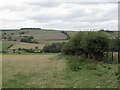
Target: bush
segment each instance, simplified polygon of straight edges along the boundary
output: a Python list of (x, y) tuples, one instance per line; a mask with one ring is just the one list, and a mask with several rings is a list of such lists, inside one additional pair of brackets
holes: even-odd
[(104, 51), (105, 53), (108, 49), (108, 45), (109, 45), (108, 41), (109, 41), (107, 36), (106, 36), (104, 32), (98, 31), (100, 32), (81, 32), (77, 34), (74, 38), (70, 39), (71, 40), (67, 43), (65, 45), (62, 50), (62, 53), (68, 55), (78, 55), (85, 54), (86, 58), (92, 58), (90, 59), (95, 58), (97, 60), (101, 60), (104, 55)]
[(51, 43), (53, 44), (49, 44), (44, 46), (42, 51), (44, 52), (51, 53), (57, 53), (61, 52), (61, 51), (63, 44), (64, 43)]
[(60, 43), (51, 43), (53, 44), (49, 44), (44, 46), (42, 51), (44, 52), (51, 53), (57, 53), (61, 52), (62, 46), (64, 44)]
[(31, 43), (31, 37), (23, 37), (21, 40), (21, 42), (24, 42)]
[(38, 42), (34, 40), (32, 39), (34, 39), (33, 36), (26, 36), (28, 37), (24, 37), (19, 41), (24, 42), (30, 43), (34, 43), (38, 44)]
[(110, 45), (109, 48), (110, 46), (109, 50), (111, 51), (115, 51), (115, 52), (120, 50), (120, 38), (118, 38), (110, 40)]
[(69, 40), (69, 42), (67, 42), (64, 46), (62, 50), (62, 53), (68, 55), (81, 55), (83, 52), (83, 48), (81, 47), (82, 45), (81, 46), (82, 37), (82, 33), (78, 33), (76, 36)]
[(107, 36), (102, 32), (89, 32), (91, 33), (86, 33), (85, 37), (83, 37), (82, 44), (83, 50), (84, 48), (84, 54), (85, 52), (86, 56), (92, 58), (90, 59), (95, 58), (97, 60), (102, 60), (104, 55), (104, 51), (105, 53), (108, 49), (109, 41), (108, 43), (109, 40)]

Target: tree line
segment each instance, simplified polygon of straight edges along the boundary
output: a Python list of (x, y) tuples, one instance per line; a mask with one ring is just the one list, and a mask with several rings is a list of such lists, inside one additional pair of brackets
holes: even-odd
[(69, 42), (65, 44), (63, 48), (62, 49), (62, 53), (66, 55), (74, 55), (78, 56), (83, 55), (87, 58), (93, 59), (93, 58), (97, 60), (103, 60), (103, 57), (107, 54), (109, 53), (106, 53), (112, 51), (116, 51), (120, 50), (120, 39), (116, 38), (118, 39), (109, 39), (109, 38), (106, 34), (106, 32), (100, 31), (96, 32), (81, 32), (76, 35), (76, 36), (69, 40)]

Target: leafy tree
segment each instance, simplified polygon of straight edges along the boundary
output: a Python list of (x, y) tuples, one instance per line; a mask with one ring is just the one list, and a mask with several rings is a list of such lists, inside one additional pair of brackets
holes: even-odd
[(6, 35), (6, 33), (2, 33), (5, 35)]
[(78, 33), (75, 37), (71, 38), (69, 42), (65, 44), (62, 50), (62, 51), (64, 54), (73, 55), (79, 55), (83, 52), (83, 48), (81, 47), (81, 43), (82, 37), (83, 39), (82, 33)]
[(9, 35), (8, 40), (8, 41), (12, 41), (12, 39)]
[(34, 48), (37, 50), (40, 48), (37, 46)]
[(95, 58), (97, 60), (101, 60), (104, 55), (104, 51), (105, 53), (108, 49), (108, 45), (109, 45), (108, 41), (109, 41), (107, 36), (106, 36), (104, 32), (100, 31), (101, 32), (80, 32), (67, 43), (65, 45), (63, 48), (62, 52), (65, 54), (78, 55), (84, 54), (86, 57), (86, 58), (90, 57), (91, 58)]
[(31, 42), (31, 38), (29, 37), (25, 37), (21, 39), (21, 42), (25, 42), (30, 43)]
[(110, 41), (109, 50), (111, 51), (115, 51), (116, 52), (120, 50), (120, 38), (115, 38), (117, 39), (111, 39)]
[(88, 32), (90, 33), (86, 33), (86, 34), (82, 41), (82, 46), (84, 50), (84, 52), (88, 58), (89, 55), (90, 58), (94, 58), (93, 57), (97, 60), (101, 60), (104, 55), (104, 51), (105, 53), (108, 49), (109, 42), (107, 41), (109, 41), (107, 36), (106, 38), (106, 35), (102, 32)]
[(39, 43), (35, 40), (32, 39), (34, 39), (33, 36), (26, 36), (28, 37), (24, 37), (19, 41), (24, 42), (30, 43), (34, 43), (38, 44)]
[(51, 43), (53, 44), (49, 44), (44, 46), (42, 51), (44, 52), (51, 53), (56, 53), (61, 52), (62, 46), (64, 44), (60, 43)]

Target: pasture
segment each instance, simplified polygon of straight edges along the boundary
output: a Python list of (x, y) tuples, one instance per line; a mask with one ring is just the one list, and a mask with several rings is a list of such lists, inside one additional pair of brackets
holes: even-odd
[(2, 46), (2, 50), (6, 50), (7, 49), (16, 43), (14, 42), (1, 42), (0, 45), (1, 48)]
[[(11, 53), (7, 52), (2, 55), (1, 54), (2, 60), (2, 76), (3, 74), (2, 80), (3, 88), (117, 88), (119, 83), (118, 82), (119, 75), (118, 70), (118, 64), (116, 63), (118, 60), (118, 53), (116, 52), (113, 53), (114, 60), (114, 64), (108, 64), (104, 62), (100, 61), (95, 61), (94, 59), (82, 58), (80, 57), (82, 56), (75, 57), (77, 56), (69, 56), (65, 55), (65, 56), (60, 53), (27, 53), (29, 52), (23, 53)], [(59, 31), (49, 30), (51, 31), (45, 30), (26, 30), (22, 31), (18, 30), (19, 31), (5, 31), (2, 33), (7, 33), (3, 35), (8, 39), (2, 39), (4, 40), (0, 44), (1, 47), (2, 45), (2, 49), (8, 51), (12, 49), (16, 49), (16, 50), (20, 48), (27, 49), (35, 49), (35, 47), (39, 47), (36, 49), (42, 49), (46, 44), (59, 43), (66, 42), (70, 41), (66, 39), (66, 35), (62, 33)], [(33, 36), (36, 41), (37, 39), (38, 43), (39, 44), (21, 42), (20, 39), (24, 36)], [(67, 31), (67, 33), (70, 37), (74, 37), (78, 32)], [(116, 37), (113, 35), (105, 32), (106, 36), (110, 37), (109, 38), (109, 39), (113, 39)], [(104, 59), (106, 60), (104, 61), (111, 60), (111, 52), (109, 52), (109, 54), (108, 59)], [(10, 37), (14, 40), (15, 39), (18, 41), (9, 41), (8, 38)], [(20, 34), (20, 32), (25, 32), (24, 34)]]
[[(30, 55), (4, 55), (2, 56), (3, 60), (3, 72), (2, 70), (3, 78), (3, 87), (6, 88), (117, 88), (118, 86), (117, 74), (118, 66), (117, 64), (106, 64), (101, 62), (91, 63), (93, 62), (89, 63), (81, 61), (77, 58), (71, 57), (61, 57), (61, 55), (56, 53), (57, 54), (48, 54)], [(72, 70), (73, 66), (79, 65), (77, 64), (81, 64), (81, 68), (80, 66), (78, 71), (76, 71)]]
[[(12, 37), (10, 38), (19, 40), (21, 36), (33, 36), (35, 40), (36, 39), (38, 41), (54, 40), (66, 40), (67, 36), (62, 33), (60, 32), (62, 31), (57, 31), (49, 30), (51, 31), (47, 30), (34, 30), (36, 31), (32, 30), (17, 30), (15, 31), (4, 31), (2, 32), (7, 34), (3, 36), (7, 37), (5, 38)], [(24, 34), (19, 34), (22, 32), (24, 32)]]
[(38, 30), (39, 31), (29, 31), (29, 33), (24, 35), (29, 35), (34, 37), (35, 39), (39, 41), (44, 40), (65, 40), (67, 37), (59, 31), (50, 31), (40, 30), (42, 31)]
[(23, 43), (18, 43), (13, 45), (10, 49), (20, 49), (18, 48), (25, 49), (35, 49), (35, 47), (38, 47), (38, 49), (42, 49), (44, 45), (38, 44), (25, 43), (21, 42)]

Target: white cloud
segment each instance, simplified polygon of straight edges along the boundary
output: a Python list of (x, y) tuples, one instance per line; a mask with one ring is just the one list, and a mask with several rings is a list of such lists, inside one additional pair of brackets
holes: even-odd
[[(0, 0), (1, 4), (0, 2), (0, 28), (12, 28), (31, 27), (38, 27), (45, 28), (62, 29), (78, 30), (89, 29), (102, 29), (100, 28), (109, 29), (117, 29), (118, 25), (118, 4), (116, 3), (103, 3), (103, 1), (102, 0), (100, 4), (97, 0), (90, 2), (87, 0), (81, 0), (81, 2), (85, 2), (80, 4), (80, 0), (67, 0), (62, 1), (54, 0), (50, 2), (50, 0), (10, 0), (8, 3), (8, 0)], [(104, 0), (104, 2), (117, 2), (117, 0), (106, 0), (106, 1)]]

